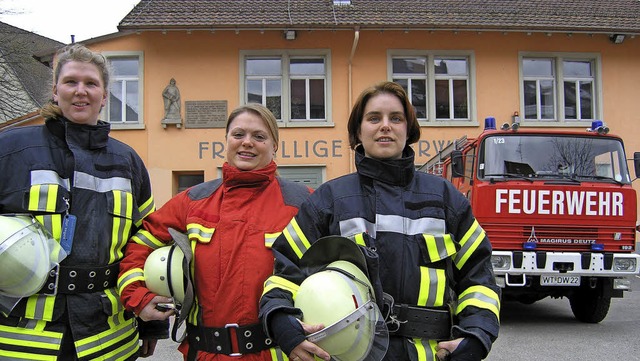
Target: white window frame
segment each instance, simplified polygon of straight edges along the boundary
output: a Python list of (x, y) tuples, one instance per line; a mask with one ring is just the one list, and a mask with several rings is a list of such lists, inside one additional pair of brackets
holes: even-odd
[[(520, 107), (519, 112), (521, 116), (521, 124), (529, 126), (539, 126), (543, 127), (554, 126), (568, 126), (583, 127), (590, 124), (594, 119), (603, 120), (602, 104), (603, 98), (601, 73), (601, 54), (593, 53), (520, 52), (518, 56), (519, 76)], [(555, 116), (551, 119), (525, 119), (524, 81), (537, 79), (542, 80), (542, 77), (524, 77), (523, 62), (526, 59), (536, 59), (549, 59), (553, 61), (553, 88), (554, 112)], [(592, 67), (592, 77), (587, 80), (592, 81), (593, 92), (592, 107), (593, 118), (585, 119), (567, 119), (565, 116), (565, 109), (564, 86), (565, 81), (571, 82), (582, 81), (588, 78), (578, 77), (564, 77), (563, 65), (565, 61), (577, 61), (590, 62)], [(576, 100), (576, 107), (580, 106), (579, 100)], [(539, 100), (536, 106), (540, 106)], [(538, 112), (538, 118), (540, 118), (540, 112)], [(577, 112), (581, 111), (578, 107)]]
[[(313, 50), (246, 50), (240, 51), (240, 77), (239, 98), (241, 104), (246, 104), (248, 101), (246, 90), (246, 81), (251, 78), (256, 79), (263, 79), (263, 89), (265, 79), (281, 79), (281, 119), (277, 119), (280, 127), (317, 127), (334, 126), (331, 117), (331, 111), (332, 107), (331, 102), (332, 83), (331, 78), (331, 51), (328, 49), (315, 49)], [(290, 83), (292, 79), (306, 79), (307, 88), (310, 79), (320, 79), (324, 79), (325, 113), (325, 119), (321, 120), (309, 120), (309, 94), (308, 89), (306, 95), (307, 99), (306, 120), (296, 119), (291, 119), (291, 96)], [(245, 61), (252, 58), (279, 58), (281, 61), (281, 75), (250, 76), (246, 75)], [(311, 75), (298, 75), (292, 76), (289, 74), (290, 58), (321, 58), (324, 60), (325, 72), (325, 76)]]
[[(112, 84), (117, 80), (138, 80), (138, 103), (139, 107), (138, 112), (138, 122), (111, 122), (111, 129), (145, 129), (144, 114), (144, 105), (143, 101), (144, 87), (144, 53), (141, 51), (106, 51), (101, 53), (109, 60), (113, 58), (131, 58), (138, 57), (138, 78), (126, 77), (116, 77), (112, 72), (110, 83)], [(108, 121), (109, 98), (108, 97), (107, 104), (101, 111), (101, 118)]]
[[(413, 79), (422, 79), (426, 80), (426, 108), (427, 118), (419, 118), (418, 120), (421, 126), (463, 126), (478, 125), (476, 95), (476, 81), (475, 54), (473, 51), (437, 50), (413, 50), (393, 49), (387, 51), (387, 77), (392, 82), (394, 78)], [(435, 119), (436, 112), (435, 85), (436, 78), (439, 80), (446, 79), (450, 81), (457, 79), (463, 79), (467, 80), (468, 113), (468, 119)], [(422, 58), (426, 59), (426, 74), (418, 77), (415, 73), (410, 76), (394, 76), (393, 67), (393, 58)], [(435, 75), (435, 59), (466, 59), (469, 73), (466, 77), (453, 75)], [(450, 93), (454, 89), (450, 87)], [(454, 95), (450, 94), (450, 99)]]

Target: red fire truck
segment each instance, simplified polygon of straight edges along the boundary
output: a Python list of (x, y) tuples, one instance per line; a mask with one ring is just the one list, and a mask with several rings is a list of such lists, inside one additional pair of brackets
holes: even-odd
[[(609, 129), (597, 120), (585, 131), (572, 131), (520, 128), (518, 123), (504, 125), (496, 130), (494, 117), (485, 119), (485, 130), (475, 139), (464, 137), (453, 142), (422, 166), (420, 170), (446, 177), (470, 200), (474, 214), (490, 239), (493, 249), (492, 262), (498, 285), (502, 287), (504, 301), (514, 300), (529, 304), (547, 297), (557, 298), (568, 297), (574, 317), (583, 322), (594, 323), (602, 321), (607, 315), (612, 297), (623, 297), (623, 292), (630, 289), (631, 278), (640, 272), (640, 256), (635, 251), (637, 199), (628, 168), (622, 138), (607, 133)], [(640, 152), (635, 152), (633, 161), (635, 174), (640, 171)]]

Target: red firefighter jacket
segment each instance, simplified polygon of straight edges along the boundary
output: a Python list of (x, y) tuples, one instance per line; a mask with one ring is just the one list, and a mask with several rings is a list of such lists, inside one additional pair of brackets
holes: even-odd
[[(309, 195), (311, 189), (288, 181), (283, 188), (284, 181), (276, 176), (277, 165), (273, 162), (265, 168), (255, 171), (242, 171), (224, 163), (222, 182), (216, 180), (203, 183), (178, 194), (158, 210), (145, 219), (143, 227), (129, 242), (125, 257), (121, 264), (121, 279), (136, 269), (142, 270), (147, 256), (156, 248), (172, 242), (168, 232), (169, 227), (187, 234), (190, 240), (195, 243), (192, 268), (194, 277), (197, 316), (188, 318), (187, 322), (206, 327), (223, 327), (228, 324), (249, 325), (258, 323), (258, 306), (264, 282), (273, 272), (273, 256), (270, 245), (297, 212), (299, 204)], [(120, 283), (121, 299), (127, 308), (139, 313), (154, 296), (145, 286), (142, 278), (126, 284)], [(269, 349), (258, 353), (244, 355), (253, 360), (271, 360)], [(230, 356), (218, 354), (208, 354), (198, 359), (224, 359)], [(186, 339), (179, 348), (186, 355), (189, 349)]]

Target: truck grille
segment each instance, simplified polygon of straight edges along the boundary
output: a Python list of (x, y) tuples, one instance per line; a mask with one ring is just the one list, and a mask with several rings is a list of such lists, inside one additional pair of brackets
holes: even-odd
[[(604, 244), (604, 250), (612, 252), (629, 251), (635, 249), (635, 229), (625, 229), (621, 231), (621, 227), (584, 227), (548, 226), (524, 226), (497, 224), (485, 224), (481, 223), (491, 242), (494, 250), (522, 250), (524, 242), (535, 242), (538, 250), (575, 252), (591, 250), (592, 243)], [(616, 232), (622, 232), (619, 239), (615, 239)]]

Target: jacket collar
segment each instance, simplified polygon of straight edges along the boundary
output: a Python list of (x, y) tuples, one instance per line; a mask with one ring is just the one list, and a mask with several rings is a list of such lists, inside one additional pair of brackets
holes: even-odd
[(242, 187), (259, 187), (267, 184), (274, 180), (276, 174), (277, 166), (275, 162), (271, 161), (272, 162), (265, 167), (257, 170), (244, 171), (232, 166), (225, 162), (222, 169), (223, 173), (223, 183), (225, 188)]
[(407, 186), (413, 179), (415, 170), (414, 161), (414, 152), (412, 148), (408, 146), (404, 148), (402, 157), (398, 159), (388, 160), (381, 160), (368, 157), (364, 155), (364, 149), (362, 145), (358, 145), (355, 150), (355, 158), (357, 171), (361, 175), (379, 181), (393, 185), (400, 186)]
[(45, 124), (49, 131), (69, 146), (74, 145), (79, 148), (93, 150), (106, 147), (109, 138), (110, 124), (99, 120), (97, 125), (76, 124), (63, 117), (58, 118), (50, 118), (46, 119)]

